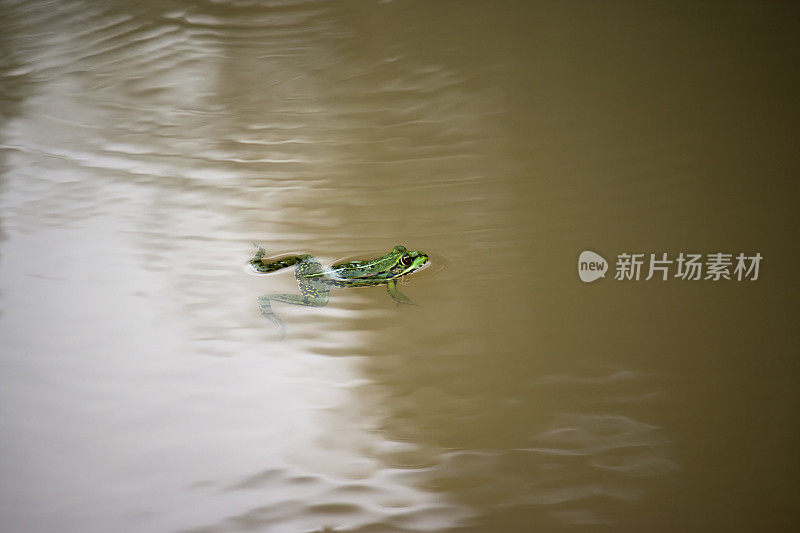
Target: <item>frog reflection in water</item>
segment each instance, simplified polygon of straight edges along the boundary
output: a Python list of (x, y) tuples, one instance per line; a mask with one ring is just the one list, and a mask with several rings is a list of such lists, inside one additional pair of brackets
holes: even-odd
[(330, 287), (358, 287), (378, 285), (386, 285), (389, 294), (398, 304), (413, 304), (410, 300), (397, 289), (397, 280), (419, 269), (428, 262), (428, 255), (419, 251), (410, 251), (400, 245), (396, 246), (387, 254), (376, 259), (336, 263), (325, 269), (315, 257), (306, 254), (265, 260), (266, 251), (257, 244), (257, 251), (249, 263), (260, 273), (269, 273), (297, 265), (295, 276), (301, 294), (269, 294), (258, 297), (259, 307), (263, 315), (281, 328), (282, 336), (285, 332), (284, 324), (271, 308), (271, 302), (282, 302), (296, 305), (322, 307), (329, 302)]

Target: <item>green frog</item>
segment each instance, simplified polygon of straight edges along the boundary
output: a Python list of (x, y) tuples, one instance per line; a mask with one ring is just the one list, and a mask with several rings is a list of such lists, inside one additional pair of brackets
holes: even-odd
[(250, 263), (258, 273), (270, 273), (297, 265), (295, 274), (300, 294), (269, 294), (258, 297), (260, 312), (279, 327), (283, 336), (285, 332), (284, 324), (271, 308), (271, 302), (282, 302), (296, 305), (320, 307), (328, 304), (330, 289), (336, 287), (359, 287), (379, 285), (386, 285), (389, 294), (397, 304), (414, 304), (397, 289), (397, 281), (426, 265), (429, 259), (428, 255), (419, 251), (410, 251), (402, 245), (398, 245), (385, 255), (375, 259), (337, 263), (325, 268), (320, 263), (314, 256), (306, 254), (269, 259), (265, 259), (266, 251), (255, 243), (257, 250)]

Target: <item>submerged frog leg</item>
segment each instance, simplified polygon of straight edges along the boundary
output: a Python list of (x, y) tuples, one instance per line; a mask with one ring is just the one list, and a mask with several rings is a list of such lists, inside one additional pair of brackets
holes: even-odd
[(296, 265), (312, 258), (312, 256), (306, 254), (295, 256), (289, 256), (266, 261), (263, 259), (266, 254), (265, 248), (254, 244), (258, 248), (250, 263), (259, 273), (267, 273), (272, 272)]
[(285, 338), (286, 332), (285, 324), (279, 316), (271, 308), (269, 295), (265, 295), (258, 298), (259, 308), (262, 315), (263, 316), (268, 319), (280, 329), (280, 337), (281, 339)]
[(263, 310), (270, 307), (268, 302), (280, 302), (295, 305), (315, 307), (321, 307), (327, 305), (329, 298), (329, 291), (314, 296), (287, 294), (273, 294), (263, 295), (258, 298), (260, 308)]
[(390, 295), (395, 302), (399, 304), (417, 305), (406, 296), (400, 292), (397, 288), (397, 284), (395, 280), (390, 280), (387, 284), (387, 290)]
[[(304, 306), (321, 307), (328, 304), (330, 291), (324, 284), (314, 280), (304, 279), (300, 271), (302, 266), (298, 269), (297, 278), (300, 294), (268, 294), (260, 296), (258, 299), (259, 308), (263, 316), (271, 321), (281, 329), (281, 338), (285, 338), (285, 327), (283, 322), (272, 309), (271, 302), (278, 302)], [(309, 268), (314, 272), (315, 268), (312, 264)], [(318, 268), (320, 263), (315, 263)]]

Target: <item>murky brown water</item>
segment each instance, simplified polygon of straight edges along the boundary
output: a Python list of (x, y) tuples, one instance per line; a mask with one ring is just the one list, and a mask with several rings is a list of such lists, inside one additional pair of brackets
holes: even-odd
[[(462, 531), (783, 531), (798, 528), (800, 466), (796, 254), (800, 121), (796, 85), (800, 46), (798, 9), (787, 4), (725, 2), (658, 7), (633, 3), (411, 2), (56, 2), (3, 0), (0, 35), (0, 529), (11, 532)], [(335, 291), (328, 307), (312, 308), (273, 304), (288, 328), (285, 340), (257, 311), (259, 294), (298, 291), (291, 272), (256, 277), (245, 268), (255, 241), (278, 253), (310, 252), (325, 261), (379, 255), (399, 243), (430, 253), (433, 263), (401, 288), (420, 307), (395, 306), (383, 287)], [(613, 261), (618, 253), (760, 253), (764, 258), (757, 281), (579, 281), (576, 261), (587, 248)]]

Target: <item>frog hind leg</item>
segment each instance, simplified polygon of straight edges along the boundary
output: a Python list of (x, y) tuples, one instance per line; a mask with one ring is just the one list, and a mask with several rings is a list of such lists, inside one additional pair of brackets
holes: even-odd
[(268, 273), (277, 271), (282, 269), (287, 268), (311, 259), (311, 255), (306, 255), (288, 256), (265, 261), (266, 250), (262, 247), (255, 244), (257, 250), (250, 262), (254, 269), (260, 273)]
[(390, 280), (387, 284), (387, 291), (394, 301), (398, 304), (417, 305), (406, 296), (398, 290), (396, 280)]
[(265, 295), (258, 298), (259, 308), (262, 315), (269, 320), (279, 328), (281, 341), (286, 335), (286, 329), (283, 320), (272, 310), (270, 302), (270, 295)]
[(298, 286), (300, 290), (300, 294), (269, 294), (263, 295), (258, 298), (259, 309), (262, 315), (271, 321), (281, 329), (281, 338), (285, 338), (285, 326), (283, 322), (273, 310), (271, 306), (271, 302), (278, 302), (296, 305), (314, 307), (321, 307), (327, 305), (330, 291), (327, 287), (317, 282), (301, 279), (298, 276)]

